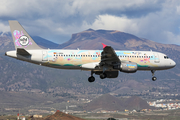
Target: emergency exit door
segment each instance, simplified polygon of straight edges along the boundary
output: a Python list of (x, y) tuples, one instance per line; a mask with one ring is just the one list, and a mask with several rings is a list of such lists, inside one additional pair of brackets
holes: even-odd
[(158, 53), (154, 53), (154, 61), (155, 63), (159, 63), (160, 62)]
[(42, 51), (42, 60), (44, 61), (48, 61), (48, 56), (47, 51)]

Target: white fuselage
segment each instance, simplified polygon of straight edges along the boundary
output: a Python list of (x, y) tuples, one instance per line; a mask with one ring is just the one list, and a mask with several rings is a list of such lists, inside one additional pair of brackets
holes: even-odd
[[(28, 56), (17, 55), (16, 51), (10, 51), (6, 52), (7, 56), (11, 57), (25, 61), (41, 65), (55, 68), (64, 69), (75, 69), (90, 70), (94, 70), (96, 65), (101, 61), (101, 54), (102, 50), (65, 50), (59, 49), (61, 50), (55, 49), (43, 49), (39, 50), (26, 50), (32, 55)], [(138, 69), (136, 70), (163, 70), (173, 68), (176, 64), (173, 60), (168, 58), (165, 54), (159, 52), (147, 51), (115, 51), (117, 55), (121, 62), (126, 61), (130, 61), (136, 63), (137, 63)]]

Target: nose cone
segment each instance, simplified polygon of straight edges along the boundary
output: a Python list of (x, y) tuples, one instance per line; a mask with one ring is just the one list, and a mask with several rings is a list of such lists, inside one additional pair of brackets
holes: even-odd
[(175, 63), (172, 59), (170, 63), (172, 67), (172, 68), (176, 66), (176, 61)]

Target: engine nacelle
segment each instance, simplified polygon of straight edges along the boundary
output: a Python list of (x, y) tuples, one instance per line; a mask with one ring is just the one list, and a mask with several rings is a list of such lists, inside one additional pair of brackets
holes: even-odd
[(127, 63), (123, 62), (125, 63), (121, 63), (114, 66), (113, 68), (121, 71), (121, 72), (130, 73), (135, 73), (137, 70), (137, 64), (132, 62), (125, 62)]

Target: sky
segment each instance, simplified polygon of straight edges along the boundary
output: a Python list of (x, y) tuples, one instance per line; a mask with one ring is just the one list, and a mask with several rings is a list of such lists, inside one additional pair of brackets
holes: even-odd
[(141, 38), (145, 38), (156, 42), (168, 44), (176, 44), (180, 45), (180, 0), (1, 0), (0, 7), (0, 32), (9, 32), (10, 30), (8, 20), (18, 20), (28, 32), (31, 36), (39, 36), (57, 43), (63, 43), (66, 41), (70, 40), (72, 34), (81, 32), (90, 28), (96, 30), (100, 29), (111, 30), (116, 30), (132, 34), (137, 36)]

